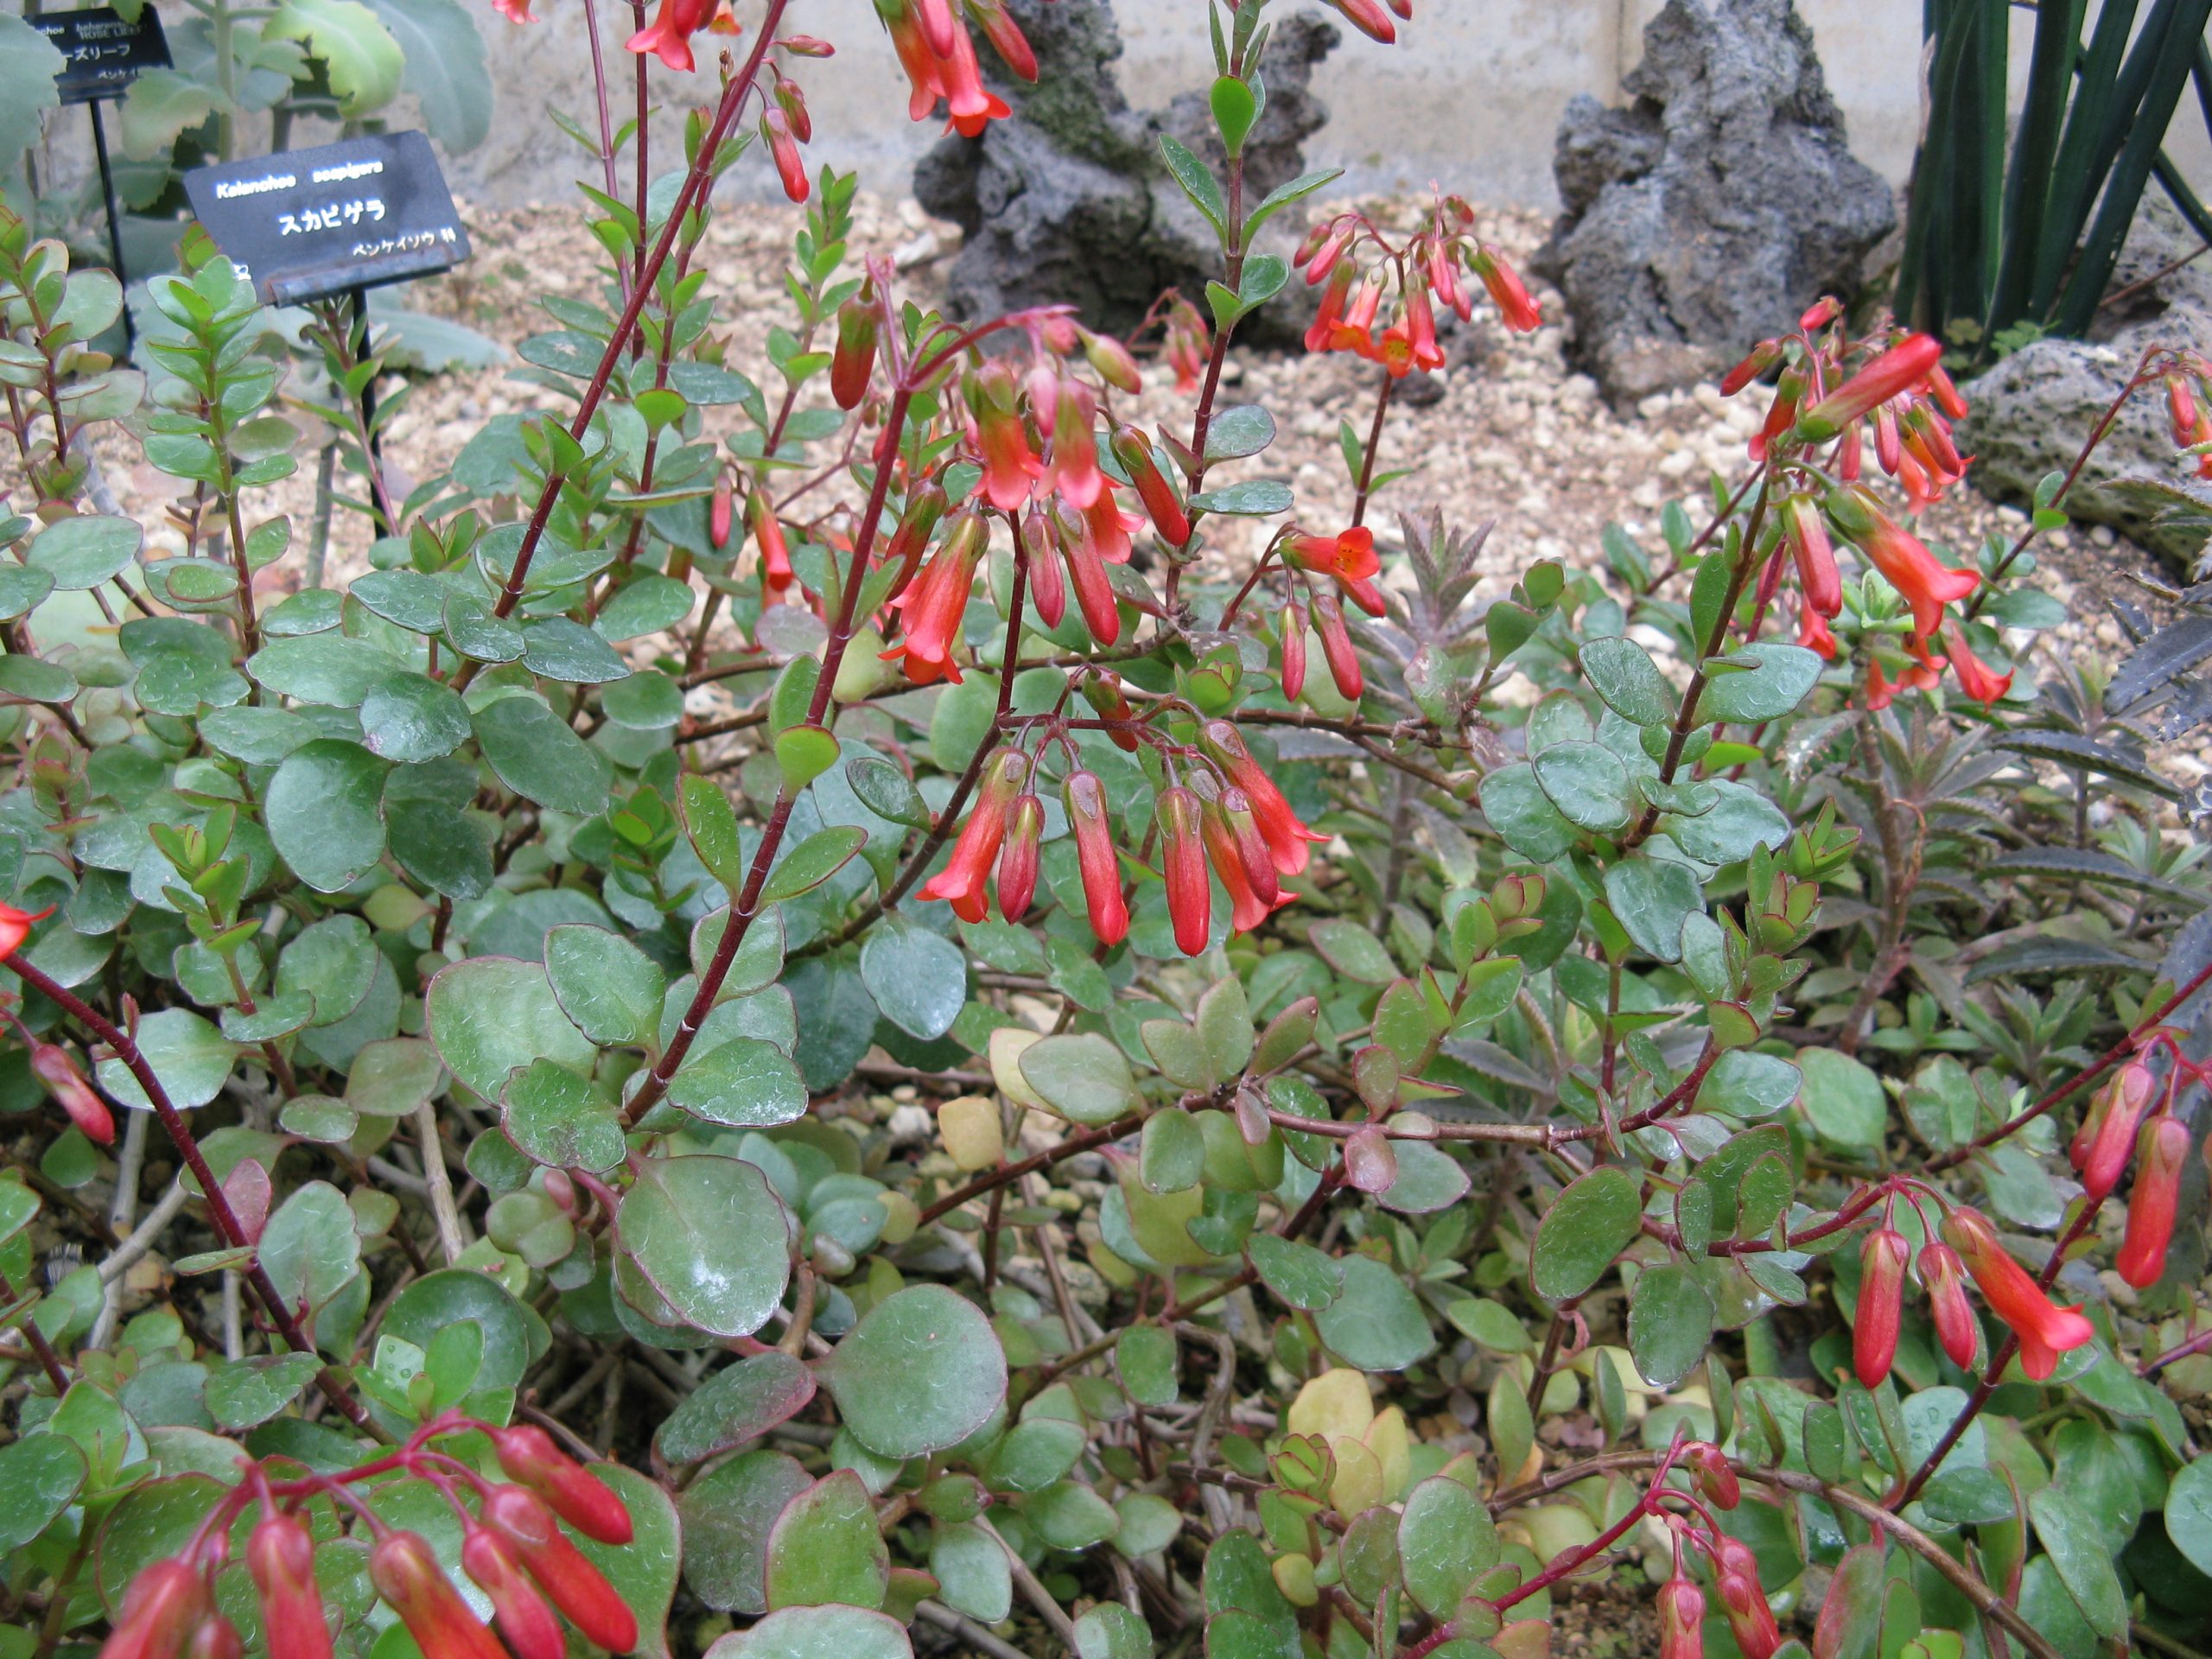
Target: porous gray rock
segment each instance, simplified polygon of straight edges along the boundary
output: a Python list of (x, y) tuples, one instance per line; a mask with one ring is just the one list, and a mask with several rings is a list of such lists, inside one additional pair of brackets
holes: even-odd
[[(914, 193), (925, 209), (960, 224), (967, 239), (946, 276), (946, 306), (959, 317), (986, 317), (1041, 303), (1071, 302), (1090, 325), (1118, 333), (1133, 327), (1165, 289), (1178, 286), (1203, 311), (1203, 284), (1221, 274), (1216, 233), (1166, 174), (1157, 140), (1169, 133), (1221, 172), (1224, 161), (1204, 95), (1188, 93), (1157, 112), (1133, 111), (1112, 69), (1123, 48), (1107, 0), (1010, 0), (1008, 8), (1035, 50), (1041, 73), (1034, 86), (1011, 76), (985, 51), (986, 82), (1014, 111), (976, 138), (947, 136), (917, 166)], [(1278, 21), (1262, 60), (1268, 105), (1245, 145), (1246, 209), (1301, 171), (1300, 146), (1327, 118), (1310, 89), (1313, 67), (1338, 42), (1338, 30), (1313, 13), (1299, 13)], [(1279, 340), (1306, 325), (1297, 306), (1305, 285), (1298, 283), (1242, 326), (1247, 337)], [(1287, 252), (1287, 213), (1262, 230), (1259, 250)]]
[(1562, 291), (1573, 327), (1573, 353), (1617, 407), (1721, 373), (1759, 339), (1783, 331), (1822, 293), (1853, 294), (1866, 256), (1896, 223), (1891, 188), (1848, 150), (1842, 114), (1827, 92), (1810, 31), (1788, 0), (1672, 0), (1645, 29), (1643, 60), (1623, 81), (1634, 103), (1617, 111), (1585, 94), (1570, 102), (1558, 135), (1554, 170), (1565, 209), (1537, 265)]
[[(1962, 387), (1970, 411), (1956, 434), (1961, 452), (1975, 457), (1967, 476), (1986, 494), (2003, 502), (2027, 505), (2043, 476), (2070, 468), (2085, 440), (2154, 346), (2212, 350), (2212, 276), (2202, 262), (2171, 268), (2199, 245), (2164, 196), (2147, 197), (2115, 270), (2112, 291), (2119, 301), (2100, 314), (2098, 339), (2042, 339), (2012, 353)], [(2133, 397), (2090, 458), (2063, 506), (2077, 522), (2107, 524), (2181, 570), (2204, 545), (2205, 531), (2164, 527), (2155, 522), (2164, 501), (2139, 486), (2141, 480), (2176, 481), (2192, 476), (2195, 465), (2177, 454), (2160, 391), (2154, 385)]]

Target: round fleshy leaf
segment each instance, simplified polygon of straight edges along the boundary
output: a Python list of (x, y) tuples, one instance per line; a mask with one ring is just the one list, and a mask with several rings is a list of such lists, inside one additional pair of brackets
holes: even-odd
[(591, 1070), (598, 1055), (594, 1045), (568, 1020), (554, 994), (543, 965), (502, 957), (478, 957), (453, 963), (438, 972), (425, 998), (429, 1034), (446, 1065), (461, 1082), (486, 1099), (499, 1099), (512, 1071), (542, 1058), (583, 1073)]
[(904, 1625), (883, 1613), (853, 1606), (790, 1607), (775, 1612), (744, 1631), (722, 1637), (708, 1649), (704, 1659), (912, 1659), (913, 1650)]
[(923, 1285), (897, 1292), (870, 1311), (818, 1368), (847, 1427), (862, 1445), (883, 1458), (920, 1457), (959, 1444), (982, 1426), (1004, 1398), (1007, 1363), (996, 1334), (982, 1310), (943, 1286)]
[(654, 1291), (686, 1322), (703, 1332), (724, 1338), (750, 1335), (766, 1323), (779, 1306), (790, 1275), (790, 1245), (784, 1206), (755, 1165), (724, 1156), (694, 1155), (643, 1160), (617, 1214), (617, 1231), (621, 1248)]

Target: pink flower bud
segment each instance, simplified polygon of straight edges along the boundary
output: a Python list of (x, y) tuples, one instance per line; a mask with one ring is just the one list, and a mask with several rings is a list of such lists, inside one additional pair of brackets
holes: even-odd
[(368, 1560), (368, 1575), (378, 1593), (395, 1611), (426, 1659), (505, 1659), (505, 1650), (447, 1579), (426, 1539), (409, 1530), (387, 1533), (372, 1547)]
[(315, 1575), (314, 1540), (306, 1524), (295, 1514), (271, 1510), (257, 1522), (249, 1538), (245, 1553), (249, 1572), (258, 1591), (269, 1659), (330, 1659), (334, 1650)]
[(1197, 956), (1206, 949), (1211, 931), (1211, 890), (1200, 830), (1200, 806), (1195, 796), (1186, 788), (1173, 785), (1160, 793), (1156, 807), (1168, 905), (1177, 947), (1187, 956)]
[(1660, 1659), (1703, 1659), (1702, 1624), (1705, 1605), (1703, 1593), (1689, 1580), (1677, 1576), (1663, 1585), (1657, 1598), (1661, 1626)]
[(1039, 864), (1039, 839), (1044, 821), (1042, 802), (1033, 792), (1018, 796), (1011, 809), (1007, 832), (998, 866), (997, 898), (1002, 919), (1012, 924), (1023, 920), (1035, 892)]
[(1357, 702), (1363, 691), (1363, 673), (1337, 597), (1331, 593), (1316, 593), (1312, 601), (1314, 626), (1320, 638), (1325, 657), (1339, 694), (1350, 701)]
[(1042, 512), (1033, 509), (1021, 524), (1020, 537), (1026, 561), (1028, 601), (1046, 628), (1058, 628), (1065, 613), (1066, 582), (1049, 525)]
[(1063, 786), (1063, 799), (1076, 844), (1079, 870), (1091, 929), (1102, 944), (1115, 946), (1127, 935), (1128, 921), (1103, 785), (1096, 775), (1084, 769), (1069, 773)]
[(96, 1094), (79, 1070), (68, 1052), (57, 1045), (34, 1041), (30, 1050), (30, 1064), (33, 1072), (62, 1107), (74, 1126), (90, 1141), (103, 1146), (112, 1144), (115, 1137), (114, 1120), (105, 1103)]
[(639, 1632), (634, 1613), (594, 1566), (562, 1535), (550, 1510), (532, 1494), (517, 1486), (499, 1486), (486, 1495), (482, 1504), (483, 1522), (509, 1545), (544, 1593), (587, 1639), (614, 1654), (626, 1653), (636, 1646)]
[(131, 1580), (120, 1612), (100, 1651), (99, 1659), (176, 1659), (211, 1605), (202, 1575), (183, 1560), (170, 1557), (149, 1565)]
[(1953, 1363), (1963, 1370), (1972, 1370), (1979, 1351), (1980, 1331), (1962, 1281), (1962, 1265), (1957, 1253), (1941, 1241), (1932, 1241), (1923, 1248), (1918, 1259), (1919, 1274), (1929, 1296), (1931, 1313), (1940, 1344)]
[(536, 1493), (567, 1523), (594, 1541), (612, 1546), (629, 1543), (632, 1537), (632, 1519), (624, 1501), (595, 1476), (557, 1446), (545, 1430), (525, 1424), (489, 1431), (495, 1453), (503, 1471)]

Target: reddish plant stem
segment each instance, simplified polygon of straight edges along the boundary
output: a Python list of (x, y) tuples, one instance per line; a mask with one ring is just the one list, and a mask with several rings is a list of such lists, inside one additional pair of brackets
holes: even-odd
[(1382, 378), (1356, 487), (1355, 503), (1350, 521), (1352, 527), (1363, 526), (1373, 487), (1376, 458), (1396, 380), (1386, 369)]
[[(634, 1123), (661, 1098), (712, 1008), (760, 906), (760, 897), (783, 840), (796, 799), (796, 792), (783, 785), (779, 791), (741, 892), (734, 896), (718, 948), (680, 1025), (626, 1109), (626, 1121)], [(914, 394), (904, 379), (892, 399), (870, 495), (862, 516), (837, 615), (826, 645), (822, 670), (808, 708), (807, 723), (822, 725), (837, 675), (855, 629), (855, 612), (888, 493), (896, 450)], [(772, 0), (770, 29), (782, 0)]]
[[(661, 232), (638, 270), (637, 279), (569, 429), (570, 438), (581, 444), (617, 365), (634, 339), (645, 304), (681, 232), (684, 219), (708, 188), (721, 143), (756, 78), (789, 0), (770, 0), (753, 48), (740, 72), (726, 85), (714, 118)], [(567, 478), (564, 469), (551, 470), (524, 532), (509, 575), (494, 606), (494, 615), (505, 619), (519, 601), (535, 553)], [(479, 665), (471, 661), (455, 678), (454, 690), (465, 689)], [(638, 134), (642, 162), (643, 130)]]
[[(635, 211), (639, 222), (640, 240), (634, 254), (634, 283), (639, 288), (645, 286), (644, 235), (647, 219), (650, 191), (649, 93), (646, 53), (632, 53), (635, 106), (634, 158), (635, 162)], [(772, 36), (772, 23), (764, 23), (763, 33), (756, 43), (755, 60), (748, 65), (748, 71), (757, 68), (758, 60)], [(630, 0), (637, 30), (642, 32), (647, 25), (645, 0)], [(739, 84), (749, 84), (751, 73), (741, 77)], [(682, 198), (671, 219), (683, 213)]]
[(2148, 1380), (2170, 1364), (2212, 1348), (2212, 1330), (2207, 1330), (2167, 1350), (2145, 1363), (2138, 1374)]
[(920, 1212), (918, 1225), (927, 1225), (965, 1205), (1055, 1163), (1110, 1143), (1140, 1129), (1143, 1119), (1132, 1116), (1067, 1138), (1053, 1147), (979, 1176), (965, 1185), (932, 1203)]
[[(196, 1180), (215, 1228), (231, 1249), (251, 1249), (254, 1243), (243, 1228), (193, 1134), (134, 1039), (18, 953), (7, 963), (26, 984), (47, 996), (109, 1046), (137, 1082), (175, 1149)], [(256, 1255), (241, 1271), (281, 1338), (295, 1351), (313, 1355), (315, 1348)], [(378, 1433), (372, 1419), (329, 1365), (318, 1369), (315, 1382), (333, 1404), (364, 1433)]]
[(2078, 1090), (2099, 1077), (2117, 1063), (2134, 1053), (2158, 1027), (2212, 979), (2212, 963), (2198, 971), (2152, 1014), (2147, 1015), (2094, 1064), (2001, 1125), (1966, 1144), (1932, 1160), (1926, 1167), (1931, 1173), (1956, 1166), (1976, 1152), (1999, 1142), (2029, 1123), (2047, 1114)]
[[(587, 36), (589, 43), (600, 138), (600, 151), (605, 193), (611, 200), (620, 195), (604, 60), (597, 17), (596, 0), (583, 0)], [(621, 291), (626, 300), (631, 289), (630, 274), (618, 264), (617, 272)]]
[[(33, 1316), (27, 1313), (19, 1325), (27, 1342), (45, 1371), (57, 1397), (67, 1392), (69, 1383), (68, 1376), (57, 1353)], [(12, 1303), (22, 1294), (4, 1273), (0, 1273), (0, 1294)]]

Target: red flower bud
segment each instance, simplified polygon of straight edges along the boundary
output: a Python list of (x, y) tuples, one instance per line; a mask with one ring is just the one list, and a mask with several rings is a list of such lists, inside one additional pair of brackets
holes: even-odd
[(911, 490), (897, 527), (882, 552), (883, 563), (901, 564), (901, 574), (893, 584), (887, 599), (894, 602), (905, 591), (928, 547), (929, 541), (950, 505), (943, 487), (932, 480)]
[(1919, 1274), (1929, 1296), (1932, 1316), (1940, 1342), (1947, 1356), (1962, 1370), (1972, 1370), (1979, 1351), (1980, 1331), (1963, 1284), (1961, 1260), (1951, 1248), (1940, 1241), (1932, 1241), (1923, 1248), (1918, 1259)]
[(1093, 426), (1096, 416), (1096, 399), (1088, 387), (1071, 378), (1059, 380), (1049, 468), (1052, 486), (1073, 509), (1088, 512), (1107, 486), (1097, 462)]
[(1770, 339), (1762, 341), (1720, 380), (1719, 390), (1724, 397), (1735, 395), (1756, 380), (1782, 358), (1783, 349), (1779, 340)]
[(2019, 1338), (2021, 1367), (2031, 1380), (2044, 1381), (2054, 1372), (2059, 1355), (2093, 1341), (2095, 1332), (2077, 1306), (2063, 1307), (2053, 1304), (2045, 1292), (2006, 1251), (1985, 1217), (1967, 1206), (1955, 1206), (1943, 1223), (1944, 1238), (1955, 1249), (1993, 1312)]
[(1903, 1284), (1910, 1249), (1906, 1238), (1885, 1225), (1868, 1232), (1861, 1246), (1862, 1273), (1854, 1325), (1854, 1370), (1860, 1383), (1870, 1389), (1878, 1387), (1890, 1373), (1900, 1328)]
[(1381, 43), (1394, 43), (1396, 38), (1395, 24), (1377, 0), (1327, 0), (1356, 29)]
[[(1718, 1575), (1716, 1586), (1732, 1634), (1745, 1659), (1769, 1659), (1783, 1644), (1770, 1606), (1758, 1582), (1754, 1564), (1751, 1571), (1724, 1567)], [(1743, 1555), (1750, 1559), (1750, 1551), (1743, 1550)]]
[(497, 1629), (517, 1659), (563, 1659), (567, 1646), (560, 1624), (550, 1605), (525, 1576), (511, 1544), (486, 1528), (471, 1525), (465, 1532), (461, 1554), (463, 1568), (492, 1601)]
[(2091, 1203), (2100, 1203), (2115, 1189), (2137, 1143), (2139, 1122), (2157, 1090), (2157, 1077), (2139, 1059), (2125, 1065), (2100, 1094), (2095, 1106), (2096, 1125), (2078, 1162), (2082, 1179)]
[(1803, 412), (1796, 423), (1796, 435), (1808, 442), (1824, 442), (1877, 406), (1921, 385), (1940, 363), (1942, 345), (1932, 336), (1916, 333), (1874, 359), (1839, 387)]
[(1046, 629), (1058, 626), (1065, 615), (1066, 589), (1065, 573), (1053, 543), (1051, 529), (1042, 512), (1033, 510), (1020, 525), (1019, 534), (1026, 561), (1028, 601)]
[(394, 1610), (426, 1659), (505, 1659), (504, 1649), (446, 1578), (429, 1542), (417, 1533), (395, 1530), (377, 1541), (369, 1553), (368, 1573), (376, 1591)]
[(734, 487), (728, 478), (725, 476), (718, 480), (710, 503), (709, 516), (709, 537), (711, 546), (718, 552), (727, 549), (731, 539), (734, 524)]
[(203, 1577), (183, 1559), (168, 1558), (146, 1566), (130, 1582), (120, 1612), (100, 1651), (99, 1659), (176, 1659), (211, 1605)]
[(1210, 773), (1194, 772), (1191, 787), (1202, 802), (1201, 836), (1209, 859), (1232, 904), (1231, 931), (1242, 934), (1256, 927), (1274, 910), (1281, 896), (1272, 859), (1254, 821), (1248, 801), (1241, 791), (1221, 785)]
[(2167, 1251), (2175, 1224), (2180, 1179), (2191, 1146), (2187, 1126), (2170, 1115), (2161, 1115), (2143, 1126), (2139, 1141), (2138, 1172), (2129, 1205), (2124, 1242), (2115, 1263), (2123, 1281), (2139, 1290), (2156, 1283), (2164, 1273)]
[(756, 489), (748, 497), (746, 517), (760, 553), (764, 599), (782, 594), (792, 585), (793, 575), (783, 526), (766, 491)]
[(1344, 623), (1339, 602), (1332, 593), (1316, 593), (1313, 598), (1313, 617), (1332, 676), (1341, 696), (1350, 701), (1357, 702), (1363, 690), (1363, 673), (1351, 638)]
[(1063, 786), (1064, 804), (1076, 844), (1078, 864), (1091, 929), (1101, 943), (1111, 947), (1126, 937), (1128, 921), (1103, 785), (1096, 775), (1084, 769), (1069, 773)]
[(34, 1073), (63, 1108), (73, 1124), (88, 1139), (103, 1147), (113, 1143), (116, 1130), (110, 1109), (81, 1074), (67, 1051), (57, 1045), (34, 1041), (30, 1050), (30, 1065)]
[(1810, 495), (1793, 495), (1783, 504), (1783, 524), (1800, 578), (1801, 590), (1809, 608), (1826, 620), (1840, 614), (1842, 601), (1841, 582), (1825, 523), (1818, 505)]
[(1017, 797), (1009, 813), (1008, 824), (998, 866), (997, 894), (1001, 918), (1008, 923), (1019, 923), (1027, 914), (1035, 891), (1039, 863), (1039, 843), (1044, 820), (1041, 799), (1031, 792)]
[[(1096, 643), (1109, 646), (1118, 640), (1121, 623), (1114, 590), (1105, 570), (1105, 562), (1087, 518), (1071, 514), (1056, 501), (1051, 509), (1057, 539), (1066, 561), (1067, 573), (1087, 628)], [(1102, 492), (1102, 499), (1109, 499), (1109, 493)]]
[(1085, 358), (1090, 367), (1105, 384), (1133, 397), (1142, 391), (1141, 375), (1135, 360), (1127, 346), (1116, 337), (1085, 329), (1079, 332)]
[(1510, 330), (1529, 333), (1542, 326), (1541, 310), (1515, 271), (1491, 248), (1481, 247), (1470, 257), (1469, 264), (1485, 288)]
[(624, 1501), (591, 1472), (560, 1449), (543, 1429), (527, 1424), (489, 1431), (502, 1471), (535, 1492), (569, 1525), (596, 1541), (610, 1545), (627, 1544), (632, 1538), (632, 1522)]
[(1029, 759), (1022, 751), (1010, 747), (1000, 749), (986, 765), (974, 808), (959, 835), (948, 865), (918, 892), (919, 899), (947, 899), (958, 917), (971, 923), (983, 921), (988, 912), (986, 885), (993, 862), (998, 855), (1012, 804), (1028, 779)]
[(2196, 410), (2193, 391), (2187, 377), (2178, 372), (2166, 376), (2165, 389), (2174, 441), (2177, 448), (2188, 448), (2196, 441), (2194, 435), (2196, 425)]
[(857, 297), (839, 307), (836, 340), (832, 359), (830, 382), (833, 399), (842, 410), (854, 410), (865, 399), (874, 365), (880, 319), (877, 307)]
[(1045, 467), (1030, 448), (1027, 435), (1016, 406), (1016, 387), (1011, 369), (995, 360), (970, 373), (963, 384), (963, 395), (974, 423), (976, 443), (984, 470), (981, 490), (991, 505), (1003, 512), (1016, 511), (1026, 503)]
[(1660, 1659), (1703, 1659), (1702, 1626), (1705, 1602), (1702, 1592), (1688, 1580), (1676, 1576), (1663, 1585), (1657, 1598), (1661, 1624)]
[[(1095, 672), (1086, 676), (1082, 683), (1082, 692), (1085, 701), (1100, 719), (1127, 722), (1135, 719), (1135, 712), (1118, 681), (1109, 673)], [(1140, 749), (1140, 739), (1127, 727), (1117, 727), (1108, 733), (1109, 739), (1126, 753), (1135, 753)]]
[(1110, 441), (1115, 455), (1129, 475), (1147, 513), (1161, 538), (1179, 549), (1189, 541), (1192, 529), (1186, 512), (1154, 459), (1151, 447), (1135, 426), (1125, 424), (1116, 429)]
[(1719, 1446), (1709, 1442), (1692, 1442), (1684, 1448), (1686, 1461), (1696, 1486), (1710, 1503), (1724, 1510), (1734, 1510), (1740, 1500), (1740, 1484), (1738, 1477)]
[(1187, 956), (1195, 956), (1205, 950), (1211, 932), (1211, 890), (1201, 835), (1201, 806), (1189, 789), (1173, 785), (1160, 793), (1156, 806), (1167, 901), (1177, 946)]
[(330, 1659), (334, 1650), (315, 1577), (314, 1541), (308, 1526), (295, 1514), (272, 1510), (266, 1511), (250, 1535), (245, 1552), (248, 1570), (257, 1589), (269, 1659)]
[(902, 658), (907, 677), (918, 685), (946, 678), (957, 684), (962, 678), (952, 651), (963, 641), (963, 626), (976, 568), (988, 545), (988, 529), (978, 512), (965, 509), (954, 518), (937, 553), (893, 601), (902, 617), (902, 637), (898, 644), (881, 653), (885, 659)]
[(1833, 296), (1823, 296), (1802, 314), (1799, 322), (1799, 331), (1809, 334), (1825, 327), (1842, 313), (1841, 302)]
[(639, 1632), (635, 1615), (594, 1566), (562, 1534), (550, 1510), (533, 1495), (518, 1486), (499, 1486), (486, 1495), (482, 1504), (482, 1521), (508, 1543), (548, 1598), (587, 1639), (615, 1654), (626, 1653), (637, 1644)]

